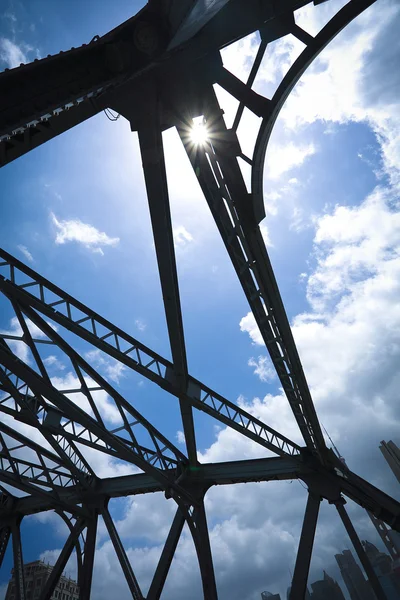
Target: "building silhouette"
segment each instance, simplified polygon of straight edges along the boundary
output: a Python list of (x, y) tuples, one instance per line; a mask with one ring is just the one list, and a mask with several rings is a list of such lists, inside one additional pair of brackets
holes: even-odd
[(374, 600), (374, 595), (369, 583), (365, 578), (358, 564), (355, 560), (350, 550), (344, 550), (343, 552), (335, 555), (335, 558), (338, 564), (344, 582), (352, 600)]
[(390, 556), (378, 550), (376, 546), (368, 541), (362, 541), (364, 549), (379, 580), (383, 590), (386, 595), (387, 600), (400, 600), (400, 576), (396, 569), (393, 568), (394, 564)]
[(382, 441), (379, 447), (384, 457), (398, 481), (400, 482), (400, 450), (393, 441), (386, 442)]
[[(26, 600), (36, 600), (40, 595), (53, 568), (51, 565), (46, 564), (42, 561), (36, 561), (24, 564), (24, 574), (26, 594)], [(75, 580), (62, 575), (57, 584), (51, 597), (51, 600), (79, 600), (79, 588)], [(17, 592), (15, 584), (14, 569), (12, 569), (11, 576), (6, 593), (5, 600), (17, 600)]]
[(324, 575), (323, 579), (315, 582), (311, 584), (312, 591), (311, 600), (345, 600), (343, 593), (338, 583), (324, 571)]
[(261, 600), (281, 600), (280, 594), (272, 594), (271, 592), (265, 591), (261, 593)]

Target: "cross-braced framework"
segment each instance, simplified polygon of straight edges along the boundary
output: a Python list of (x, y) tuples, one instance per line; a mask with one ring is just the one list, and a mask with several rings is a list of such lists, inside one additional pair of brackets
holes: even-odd
[[(26, 599), (20, 526), (24, 516), (54, 509), (66, 523), (70, 533), (40, 599), (49, 600), (73, 551), (76, 555), (81, 600), (90, 598), (98, 519), (101, 515), (134, 600), (145, 598), (108, 509), (110, 498), (161, 491), (176, 505), (176, 513), (146, 596), (148, 600), (160, 598), (185, 523), (191, 532), (198, 560), (205, 599), (218, 597), (204, 503), (205, 492), (214, 485), (300, 478), (309, 490), (291, 590), (290, 600), (304, 599), (320, 503), (324, 498), (336, 507), (378, 599), (386, 598), (345, 509), (345, 496), (367, 509), (372, 517), (400, 531), (400, 504), (349, 470), (326, 445), (258, 223), (265, 217), (263, 202), (263, 164), (271, 132), (285, 100), (310, 63), (339, 32), (371, 4), (374, 0), (350, 0), (314, 37), (295, 24), (294, 11), (309, 1), (218, 0), (207, 4), (185, 0), (153, 0), (133, 18), (92, 43), (0, 74), (3, 93), (0, 102), (0, 161), (4, 165), (103, 110), (111, 108), (128, 119), (139, 140), (172, 357), (170, 362), (5, 252), (0, 250), (0, 291), (17, 328), (0, 336), (0, 437), (1, 563), (11, 536), (17, 598)], [(187, 362), (162, 139), (163, 130), (176, 127), (233, 265), (304, 440), (304, 447), (295, 443), (190, 375)], [(76, 348), (77, 340), (146, 378), (178, 399), (186, 444), (184, 453), (162, 434)], [(267, 458), (212, 464), (198, 463), (193, 411), (202, 411), (270, 451)], [(268, 44), (290, 33), (305, 45), (270, 99), (252, 89)], [(220, 49), (258, 30), (259, 47), (246, 84), (224, 67)], [(133, 474), (102, 479), (96, 475), (85, 448), (97, 450), (132, 466)], [(252, 157), (243, 154), (237, 132), (246, 110), (259, 117), (260, 125)], [(74, 375), (71, 389), (60, 389), (49, 374), (48, 347), (61, 353)], [(232, 128), (227, 128), (215, 90), (216, 83), (239, 102)], [(201, 117), (207, 137), (195, 145), (191, 134), (195, 118)], [(104, 413), (104, 397), (120, 425), (112, 430)], [(251, 167), (251, 183), (247, 185), (241, 169), (245, 162)], [(19, 422), (36, 432), (28, 438), (19, 431)]]

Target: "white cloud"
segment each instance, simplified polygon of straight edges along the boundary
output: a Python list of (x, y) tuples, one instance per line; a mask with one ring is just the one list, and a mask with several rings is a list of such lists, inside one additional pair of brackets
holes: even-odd
[[(10, 321), (9, 330), (0, 330), (0, 336), (4, 335), (7, 336), (13, 336), (21, 338), (21, 340), (9, 339), (6, 340), (7, 343), (19, 359), (26, 363), (30, 363), (30, 352), (29, 348), (22, 339), (23, 335), (23, 331), (21, 326), (17, 317), (15, 315)], [(26, 319), (26, 323), (29, 331), (34, 339), (46, 339), (47, 337), (30, 319)], [(57, 327), (50, 323), (46, 323), (55, 329)]]
[(265, 356), (259, 356), (256, 360), (253, 356), (249, 359), (248, 364), (250, 367), (254, 367), (254, 373), (258, 376), (261, 381), (266, 382), (270, 382), (277, 377), (273, 366), (269, 357)]
[[(397, 35), (400, 12), (400, 8), (397, 2), (383, 1), (378, 5), (372, 6), (344, 31), (331, 45), (327, 47), (301, 79), (288, 99), (282, 111), (281, 116), (287, 128), (297, 131), (300, 126), (319, 121), (343, 124), (351, 121), (368, 123), (376, 134), (381, 145), (383, 165), (393, 184), (399, 185), (400, 141), (400, 121), (398, 107), (399, 72), (395, 65), (398, 58), (399, 44)], [(301, 12), (308, 23), (313, 19), (316, 24), (318, 12), (312, 12), (309, 7)], [(329, 11), (337, 8), (333, 5)]]
[[(65, 396), (87, 413), (93, 416), (93, 411), (87, 398), (81, 390), (81, 384), (77, 376), (73, 372), (68, 372), (63, 377), (55, 376), (51, 378), (52, 385), (57, 389), (64, 392), (66, 390), (73, 390), (73, 392), (65, 393)], [(107, 421), (113, 424), (120, 424), (122, 420), (121, 416), (116, 406), (113, 401), (104, 390), (91, 391), (91, 393), (95, 403), (102, 417)], [(90, 377), (84, 377), (87, 387), (97, 387), (97, 385)]]
[(176, 436), (176, 438), (179, 444), (185, 444), (185, 436), (183, 432), (179, 430), (178, 429)]
[(193, 236), (188, 232), (184, 226), (178, 226), (173, 229), (173, 234), (175, 246), (179, 248), (185, 248), (189, 243), (193, 242)]
[(23, 50), (21, 46), (19, 46), (8, 38), (2, 37), (0, 39), (0, 61), (4, 62), (8, 68), (13, 68), (18, 67), (21, 63), (25, 63), (30, 62)]
[(117, 384), (120, 380), (125, 374), (126, 369), (125, 365), (101, 352), (99, 349), (94, 349), (89, 351), (85, 353), (85, 359), (94, 367), (99, 369), (103, 371), (107, 377)]
[(246, 316), (242, 318), (239, 324), (241, 332), (247, 332), (250, 336), (252, 342), (259, 345), (263, 345), (263, 340), (253, 315), (250, 311)]
[(56, 369), (63, 370), (66, 368), (65, 364), (61, 361), (55, 356), (53, 355), (49, 355), (49, 356), (43, 359), (43, 363), (44, 363), (46, 367), (53, 367)]
[(273, 245), (271, 241), (270, 236), (269, 230), (267, 224), (264, 222), (260, 224), (260, 229), (264, 242), (267, 247), (268, 248), (273, 247)]
[[(332, 428), (343, 449), (355, 461), (359, 451), (350, 445), (350, 439), (358, 438), (359, 448), (368, 447), (367, 453), (376, 452), (380, 440), (395, 433), (399, 416), (396, 391), (400, 382), (396, 365), (400, 357), (398, 334), (400, 330), (400, 312), (398, 300), (400, 293), (400, 213), (394, 207), (389, 191), (378, 188), (357, 207), (336, 207), (331, 214), (324, 215), (317, 221), (315, 238), (316, 264), (310, 275), (302, 277), (307, 281), (307, 297), (313, 310), (294, 317), (292, 328), (308, 381), (322, 421)], [(253, 316), (249, 313), (240, 322), (240, 329), (248, 333), (253, 343), (263, 345), (262, 339)], [(368, 431), (369, 440), (359, 432)]]
[(141, 332), (142, 332), (146, 329), (147, 325), (143, 319), (139, 318), (137, 319), (135, 319), (135, 325), (137, 329)]
[(17, 246), (20, 251), (25, 257), (29, 262), (34, 262), (34, 259), (32, 255), (26, 246), (22, 245), (19, 245)]
[(292, 140), (289, 143), (280, 145), (276, 143), (266, 157), (266, 172), (267, 176), (273, 179), (278, 179), (285, 173), (303, 164), (307, 157), (313, 155), (316, 151), (314, 145), (310, 143), (306, 145), (296, 145)]
[(72, 220), (59, 220), (52, 212), (50, 215), (51, 219), (57, 230), (55, 240), (55, 244), (63, 244), (74, 241), (80, 243), (94, 252), (103, 255), (103, 251), (101, 246), (116, 246), (119, 242), (119, 238), (111, 238), (105, 233), (100, 231), (93, 226), (82, 222), (78, 219)]

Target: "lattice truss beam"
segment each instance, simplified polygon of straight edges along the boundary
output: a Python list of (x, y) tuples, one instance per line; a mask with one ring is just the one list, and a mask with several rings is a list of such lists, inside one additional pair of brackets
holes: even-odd
[[(0, 74), (0, 81), (7, 92), (0, 100), (0, 163), (5, 164), (106, 108), (113, 108), (129, 120), (132, 130), (138, 132), (172, 359), (166, 359), (0, 249), (0, 297), (3, 313), (12, 319), (13, 329), (0, 334), (0, 565), (11, 538), (17, 598), (26, 598), (20, 528), (23, 516), (54, 509), (67, 526), (70, 533), (40, 599), (49, 600), (70, 556), (75, 553), (81, 599), (90, 598), (98, 518), (102, 517), (133, 599), (144, 597), (108, 508), (110, 498), (161, 491), (176, 504), (176, 513), (146, 596), (150, 600), (159, 600), (185, 523), (194, 539), (205, 599), (215, 600), (218, 596), (204, 504), (204, 494), (213, 485), (298, 478), (306, 482), (309, 492), (290, 599), (304, 599), (320, 502), (323, 498), (335, 505), (379, 599), (385, 597), (344, 508), (344, 495), (368, 510), (376, 527), (390, 526), (400, 531), (400, 504), (349, 470), (326, 446), (259, 226), (263, 216), (263, 165), (271, 131), (286, 98), (313, 59), (351, 21), (370, 5), (374, 0), (350, 0), (314, 38), (295, 23), (294, 11), (308, 1), (257, 2), (220, 0), (199, 11), (199, 3), (180, 0), (164, 3), (152, 0), (140, 13), (102, 38), (95, 39), (86, 46)], [(187, 362), (161, 131), (176, 127), (263, 338), (305, 443), (302, 447), (190, 375)], [(187, 449), (183, 453), (135, 408), (134, 399), (125, 395), (78, 349), (83, 345), (148, 380), (178, 400)], [(267, 454), (266, 458), (215, 464), (198, 463), (193, 411), (199, 410), (258, 444)], [(269, 42), (293, 33), (305, 46), (270, 99), (255, 92), (253, 87)], [(246, 84), (224, 68), (219, 50), (228, 44), (258, 30), (260, 44)], [(90, 452), (101, 452), (130, 467), (129, 476), (99, 478), (91, 464)], [(242, 153), (238, 132), (246, 110), (261, 118), (252, 158)], [(231, 128), (227, 129), (214, 87), (216, 83), (240, 102)], [(67, 363), (72, 374), (70, 387), (64, 390), (51, 375), (50, 355)], [(201, 117), (208, 132), (205, 144), (194, 146), (190, 135), (194, 117)], [(239, 160), (251, 166), (251, 187), (246, 186)], [(119, 426), (110, 427), (110, 412)]]

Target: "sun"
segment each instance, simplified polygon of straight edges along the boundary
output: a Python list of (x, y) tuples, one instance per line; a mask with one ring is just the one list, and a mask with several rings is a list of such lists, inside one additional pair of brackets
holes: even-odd
[(204, 145), (208, 140), (208, 132), (207, 128), (205, 124), (201, 122), (194, 124), (191, 130), (191, 138), (192, 142), (196, 145)]

